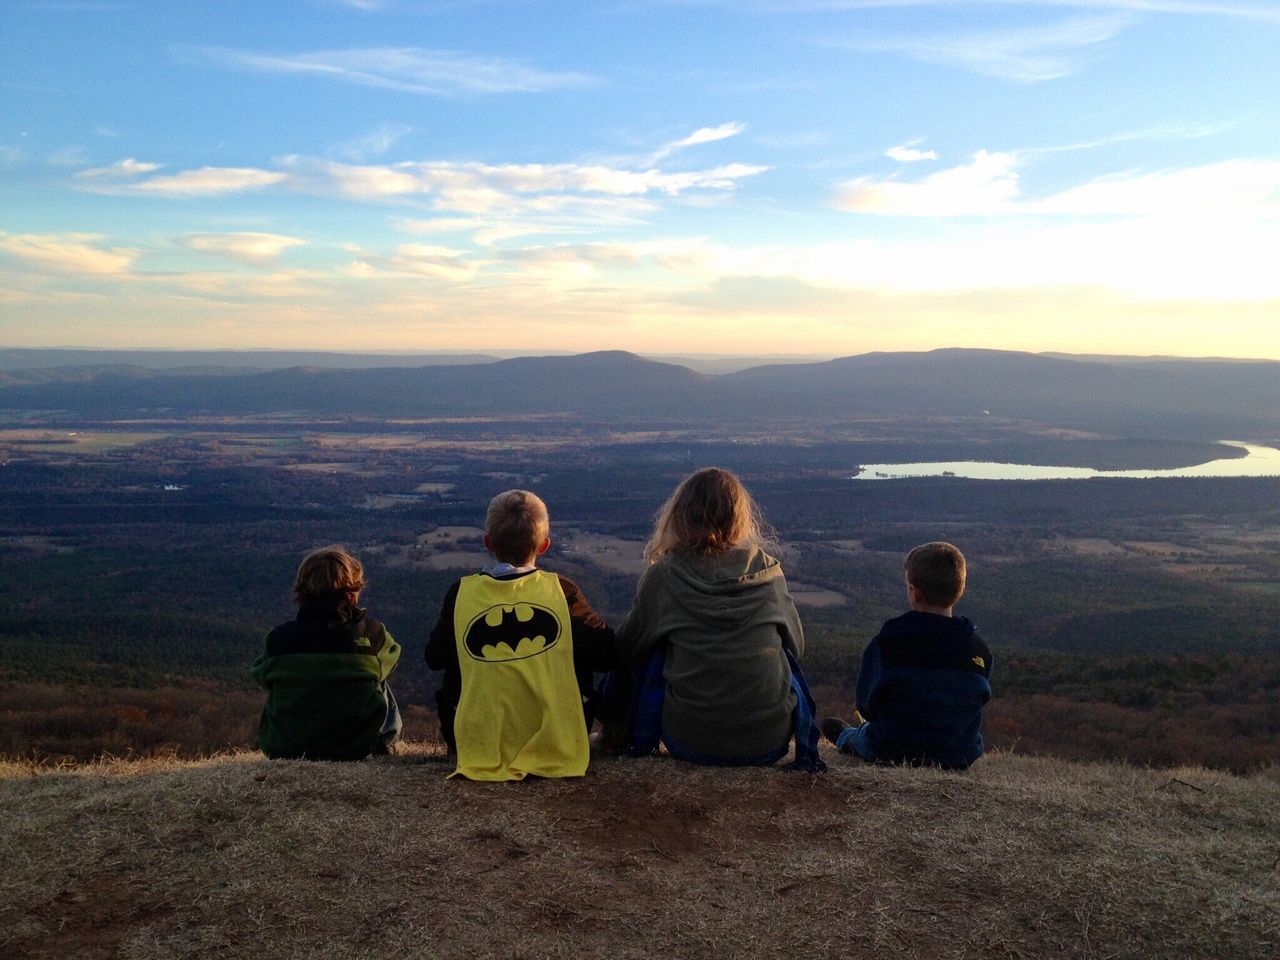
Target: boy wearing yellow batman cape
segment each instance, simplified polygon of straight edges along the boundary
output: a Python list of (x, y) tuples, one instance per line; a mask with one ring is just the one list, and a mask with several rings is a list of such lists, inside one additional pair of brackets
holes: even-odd
[(486, 517), (484, 544), (498, 563), (487, 571), (462, 578), (449, 589), (426, 649), (427, 666), (444, 672), (442, 688), (436, 695), (442, 737), (458, 761), (454, 774), (477, 780), (519, 780), (527, 776), (560, 777), (584, 775), (588, 764), (590, 715), (588, 709), (594, 672), (610, 671), (615, 664), (614, 634), (570, 579), (537, 569), (536, 561), (550, 546), (548, 513), (542, 500), (528, 491), (510, 490), (493, 498)]

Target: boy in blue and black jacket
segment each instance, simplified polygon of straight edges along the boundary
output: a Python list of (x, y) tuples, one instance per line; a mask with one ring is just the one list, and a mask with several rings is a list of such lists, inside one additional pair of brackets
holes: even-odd
[(832, 716), (822, 721), (823, 734), (841, 750), (868, 761), (917, 765), (933, 764), (952, 769), (965, 769), (982, 755), (984, 743), (981, 732), (982, 710), (991, 697), (992, 654), (969, 620), (953, 615), (953, 607), (964, 593), (967, 573), (964, 555), (951, 543), (932, 542), (914, 548), (904, 562), (910, 611), (885, 623), (863, 653), (856, 692), (857, 712), (854, 725)]

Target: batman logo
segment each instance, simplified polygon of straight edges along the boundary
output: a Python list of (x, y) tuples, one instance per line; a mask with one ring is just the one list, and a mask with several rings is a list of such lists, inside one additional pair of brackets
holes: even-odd
[(467, 627), (464, 644), (469, 655), (474, 659), (487, 662), (501, 662), (525, 659), (545, 652), (558, 642), (561, 624), (550, 609), (526, 602), (518, 602), (513, 605), (494, 605), (474, 618)]

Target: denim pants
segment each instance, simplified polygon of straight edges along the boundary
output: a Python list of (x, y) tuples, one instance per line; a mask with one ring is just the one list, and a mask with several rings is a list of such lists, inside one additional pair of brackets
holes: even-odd
[(837, 748), (842, 752), (853, 754), (867, 761), (874, 761), (876, 757), (875, 751), (870, 741), (869, 732), (869, 723), (864, 721), (861, 725), (847, 727), (838, 737), (836, 741)]

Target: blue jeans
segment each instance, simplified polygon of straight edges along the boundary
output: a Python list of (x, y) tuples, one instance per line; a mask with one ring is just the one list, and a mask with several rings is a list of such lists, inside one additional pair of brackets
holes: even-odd
[(867, 761), (874, 761), (876, 757), (875, 751), (870, 741), (869, 734), (869, 723), (865, 722), (857, 726), (850, 726), (839, 735), (836, 741), (836, 745), (840, 752), (853, 754)]

